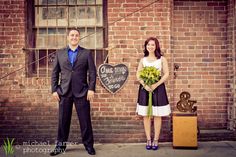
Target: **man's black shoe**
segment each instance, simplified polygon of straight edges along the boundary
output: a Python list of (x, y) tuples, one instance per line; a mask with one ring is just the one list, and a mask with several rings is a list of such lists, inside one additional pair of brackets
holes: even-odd
[(54, 150), (50, 153), (50, 156), (56, 156), (57, 155), (65, 152), (66, 146), (56, 146)]
[(93, 155), (97, 154), (96, 153), (94, 148), (92, 147), (86, 147), (86, 152), (87, 150), (88, 154)]

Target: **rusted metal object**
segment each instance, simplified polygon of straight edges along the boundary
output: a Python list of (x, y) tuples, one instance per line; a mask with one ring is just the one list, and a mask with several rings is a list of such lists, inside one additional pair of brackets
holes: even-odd
[(196, 103), (198, 102), (194, 100), (189, 100), (191, 96), (189, 92), (184, 91), (184, 93), (183, 91), (180, 95), (180, 101), (178, 101), (177, 105), (177, 109), (181, 112), (189, 112), (193, 113), (197, 111), (197, 106), (194, 106), (195, 102)]

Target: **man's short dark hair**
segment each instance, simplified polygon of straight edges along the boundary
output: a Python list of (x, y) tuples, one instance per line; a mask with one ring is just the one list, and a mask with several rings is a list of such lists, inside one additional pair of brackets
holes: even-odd
[(70, 27), (72, 28), (68, 28), (67, 31), (67, 35), (69, 35), (70, 31), (74, 30), (78, 32), (80, 35), (80, 32), (78, 28), (76, 27)]

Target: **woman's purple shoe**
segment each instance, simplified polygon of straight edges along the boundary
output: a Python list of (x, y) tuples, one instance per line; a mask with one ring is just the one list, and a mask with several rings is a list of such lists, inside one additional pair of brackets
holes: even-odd
[(152, 150), (158, 150), (158, 141), (156, 140), (154, 140), (152, 146)]
[(151, 150), (152, 148), (151, 140), (147, 140), (146, 147), (147, 150)]

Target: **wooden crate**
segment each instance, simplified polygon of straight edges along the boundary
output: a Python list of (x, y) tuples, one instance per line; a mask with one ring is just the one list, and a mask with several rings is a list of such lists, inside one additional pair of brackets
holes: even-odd
[(195, 113), (189, 113), (177, 112), (173, 112), (172, 116), (173, 130), (173, 148), (191, 148), (195, 149), (198, 147), (197, 140), (197, 114)]

